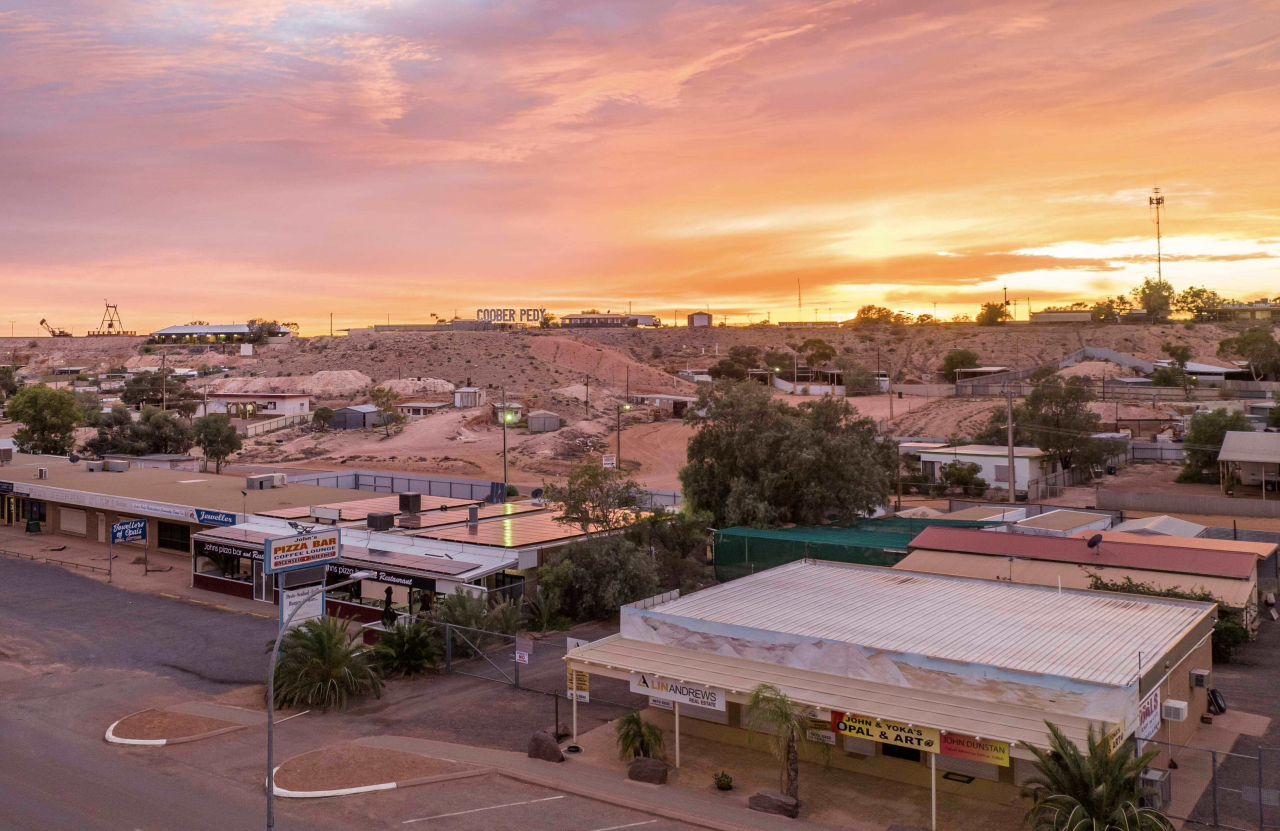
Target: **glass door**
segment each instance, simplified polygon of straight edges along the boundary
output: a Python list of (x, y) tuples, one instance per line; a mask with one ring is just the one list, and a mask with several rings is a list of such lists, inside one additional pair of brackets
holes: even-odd
[(253, 574), (254, 600), (274, 603), (274, 582), (273, 575), (264, 572), (262, 560), (253, 560)]

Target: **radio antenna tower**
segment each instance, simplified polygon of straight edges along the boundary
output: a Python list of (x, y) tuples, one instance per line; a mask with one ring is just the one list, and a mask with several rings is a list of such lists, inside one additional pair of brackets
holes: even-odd
[(1165, 204), (1165, 197), (1162, 195), (1159, 186), (1153, 189), (1153, 195), (1149, 197), (1149, 210), (1154, 210), (1154, 221), (1156, 226), (1157, 236), (1157, 271), (1158, 281), (1163, 282), (1162, 277), (1161, 227), (1161, 211)]
[(802, 307), (801, 282), (799, 278), (797, 280), (797, 308), (799, 311)]

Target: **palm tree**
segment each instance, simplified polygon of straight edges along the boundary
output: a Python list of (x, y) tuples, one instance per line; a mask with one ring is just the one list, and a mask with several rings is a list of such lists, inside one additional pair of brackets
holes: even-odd
[[(308, 621), (290, 631), (283, 640), (280, 655), (275, 668), (274, 695), (276, 707), (317, 706), (326, 712), (331, 707), (344, 710), (349, 696), (361, 696), (371, 692), (377, 697), (381, 697), (381, 679), (369, 656), (369, 650), (357, 642), (357, 635), (348, 631), (349, 621), (338, 617), (323, 616)], [(267, 647), (269, 652), (274, 642)]]
[(781, 792), (798, 800), (798, 743), (806, 734), (806, 723), (789, 697), (770, 684), (761, 684), (753, 689), (748, 704), (747, 726), (750, 738), (757, 731), (764, 731), (769, 735), (771, 750), (781, 764)]
[(1024, 793), (1032, 797), (1034, 804), (1025, 816), (1025, 825), (1034, 831), (1173, 831), (1170, 821), (1157, 810), (1138, 806), (1140, 798), (1154, 792), (1140, 785), (1139, 776), (1158, 753), (1153, 750), (1135, 757), (1131, 738), (1116, 750), (1109, 749), (1101, 734), (1089, 728), (1087, 739), (1087, 753), (1083, 753), (1056, 725), (1046, 722), (1051, 734), (1049, 751), (1023, 744), (1037, 758), (1035, 765), (1040, 774), (1024, 783)]
[(407, 620), (402, 618), (396, 625), (383, 631), (370, 653), (371, 660), (384, 677), (409, 676), (436, 669), (442, 652), (439, 633), (425, 620)]
[(644, 721), (638, 711), (632, 711), (620, 718), (616, 726), (617, 743), (620, 757), (624, 760), (640, 756), (652, 758), (663, 749), (662, 730), (655, 725)]

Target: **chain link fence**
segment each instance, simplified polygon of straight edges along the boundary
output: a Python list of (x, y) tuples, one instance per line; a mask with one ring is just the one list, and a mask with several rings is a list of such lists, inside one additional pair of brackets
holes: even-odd
[(1144, 775), (1144, 784), (1158, 792), (1147, 800), (1152, 807), (1159, 808), (1171, 819), (1185, 823), (1187, 827), (1219, 828), (1234, 831), (1263, 831), (1280, 827), (1280, 748), (1259, 747), (1254, 755), (1149, 740), (1144, 743), (1163, 751), (1155, 764)]

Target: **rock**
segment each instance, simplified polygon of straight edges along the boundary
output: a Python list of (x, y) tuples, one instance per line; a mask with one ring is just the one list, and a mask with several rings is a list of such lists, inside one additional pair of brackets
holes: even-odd
[(797, 818), (799, 811), (799, 803), (797, 799), (774, 791), (757, 792), (749, 798), (748, 805), (750, 809), (761, 812), (786, 816), (790, 818)]
[(562, 740), (571, 737), (572, 732), (569, 726), (565, 723), (561, 723), (555, 728), (547, 728), (543, 731), (554, 736), (558, 740)]
[(628, 771), (628, 778), (635, 781), (661, 785), (668, 782), (668, 768), (665, 762), (660, 760), (646, 757), (635, 757), (630, 764)]
[(556, 738), (546, 731), (534, 732), (529, 742), (527, 756), (533, 758), (553, 762), (563, 762), (565, 758), (558, 745)]

